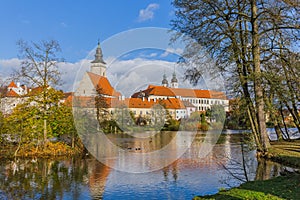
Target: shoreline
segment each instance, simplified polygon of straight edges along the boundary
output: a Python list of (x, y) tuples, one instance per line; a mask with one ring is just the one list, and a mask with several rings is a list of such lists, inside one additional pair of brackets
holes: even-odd
[(268, 180), (260, 180), (250, 181), (242, 184), (238, 187), (231, 188), (227, 190), (221, 190), (217, 193), (212, 195), (208, 195), (198, 196), (194, 197), (195, 200), (208, 199), (218, 199), (222, 200), (233, 199), (266, 199), (270, 200), (274, 199), (295, 199), (299, 198), (300, 194), (299, 187), (300, 183), (300, 140), (294, 140), (292, 141), (287, 141), (271, 142), (272, 145), (267, 155), (258, 155), (258, 159), (260, 157), (266, 159), (291, 167), (298, 168), (299, 171), (295, 172), (291, 172), (287, 171), (279, 176)]

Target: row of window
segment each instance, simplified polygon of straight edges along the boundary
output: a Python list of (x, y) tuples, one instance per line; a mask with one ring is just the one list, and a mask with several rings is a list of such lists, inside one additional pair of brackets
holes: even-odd
[(188, 99), (189, 98), (185, 98), (182, 100), (186, 100), (193, 104), (208, 104), (206, 105), (211, 104), (209, 105), (215, 104), (219, 105), (223, 104), (224, 106), (225, 102), (222, 100), (216, 100), (200, 99), (196, 99), (192, 98)]
[(177, 110), (176, 112), (177, 114), (182, 113), (180, 114), (185, 113), (185, 110)]
[(209, 107), (201, 106), (199, 106), (198, 109), (198, 111), (205, 111), (209, 109)]

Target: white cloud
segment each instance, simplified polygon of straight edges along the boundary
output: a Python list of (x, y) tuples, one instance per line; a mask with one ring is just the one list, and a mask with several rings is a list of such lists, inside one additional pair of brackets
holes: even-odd
[(148, 56), (152, 57), (156, 57), (157, 55), (157, 53), (152, 53)]
[(183, 68), (179, 68), (175, 62), (171, 62), (162, 60), (152, 60), (137, 58), (129, 60), (116, 60), (112, 62), (112, 63), (108, 65), (107, 74), (109, 80), (112, 86), (117, 90), (127, 97), (131, 96), (134, 93), (142, 89), (146, 89), (149, 84), (160, 85), (164, 74), (165, 72), (170, 83), (174, 69), (175, 66), (176, 70), (177, 77), (181, 84), (181, 86), (185, 87), (183, 83), (182, 84), (183, 78)]
[(173, 54), (182, 55), (183, 51), (183, 49), (179, 48), (173, 49), (175, 48), (167, 48), (163, 54), (161, 54), (161, 57), (166, 57), (170, 54)]
[[(61, 73), (62, 83), (63, 81), (62, 87), (61, 85), (59, 89), (61, 89), (65, 91), (71, 91), (73, 88), (73, 84), (78, 71), (79, 76), (84, 73), (80, 73), (80, 71), (81, 67), (87, 65), (91, 61), (85, 60), (81, 60), (81, 61), (74, 63), (59, 63), (59, 69)], [(21, 60), (17, 58), (13, 58), (11, 59), (6, 59), (0, 60), (0, 79), (5, 80), (9, 79), (13, 72), (15, 70), (19, 69), (19, 68), (21, 64)], [(6, 81), (4, 84), (8, 84)]]
[[(137, 58), (129, 60), (118, 60), (112, 57), (104, 58), (107, 63), (107, 77), (113, 87), (127, 97), (138, 91), (146, 88), (150, 84), (161, 85), (162, 78), (164, 73), (166, 74), (169, 82), (170, 82), (175, 66), (177, 77), (180, 83), (180, 87), (192, 87), (187, 83), (183, 83), (184, 69), (180, 67), (174, 62), (167, 61), (163, 60), (150, 60), (142, 58)], [(66, 92), (71, 91), (77, 86), (86, 71), (90, 71), (91, 61), (92, 60), (84, 59), (74, 63), (59, 63), (59, 68), (62, 74), (62, 79), (63, 85), (58, 88)], [(12, 69), (15, 68), (17, 69), (20, 65), (21, 61), (17, 58), (6, 60), (0, 60), (0, 75), (3, 78), (7, 78), (12, 73)]]
[(4, 59), (0, 60), (0, 79), (5, 80), (9, 78), (15, 69), (16, 69), (20, 66), (21, 62), (22, 61), (17, 58), (14, 58), (10, 59)]
[(141, 22), (153, 19), (154, 17), (154, 11), (158, 9), (159, 8), (159, 4), (153, 3), (151, 4), (150, 4), (146, 7), (148, 8), (142, 9), (140, 10), (139, 13), (138, 21)]

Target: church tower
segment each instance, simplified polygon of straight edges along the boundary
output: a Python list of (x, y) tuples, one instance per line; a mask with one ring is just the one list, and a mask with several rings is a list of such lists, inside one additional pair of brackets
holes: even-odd
[(175, 70), (174, 70), (172, 79), (171, 80), (171, 88), (178, 88), (178, 79), (177, 81)]
[(103, 56), (102, 51), (100, 46), (100, 42), (98, 40), (98, 45), (96, 50), (95, 59), (90, 63), (92, 63), (91, 68), (91, 72), (98, 75), (105, 77), (106, 77), (106, 64), (103, 60)]
[(162, 86), (167, 87), (168, 87), (168, 80), (167, 82), (166, 74), (164, 73), (162, 82)]

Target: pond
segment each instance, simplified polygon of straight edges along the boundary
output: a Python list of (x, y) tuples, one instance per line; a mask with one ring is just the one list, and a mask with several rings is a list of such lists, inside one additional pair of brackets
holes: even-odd
[[(210, 150), (204, 157), (202, 149), (203, 145), (212, 141), (215, 136), (213, 132), (192, 135), (188, 132), (177, 133), (180, 137), (175, 138), (176, 132), (165, 132), (146, 137), (137, 138), (126, 134), (110, 134), (106, 136), (127, 153), (109, 155), (101, 159), (107, 161), (106, 166), (90, 155), (83, 158), (53, 159), (27, 159), (3, 160), (0, 164), (0, 199), (8, 200), (13, 199), (192, 199), (195, 195), (214, 194), (221, 188), (228, 188), (240, 185), (244, 180), (266, 179), (276, 176), (287, 167), (268, 161), (262, 160), (258, 162), (255, 156), (255, 152), (251, 150), (250, 145), (243, 144), (244, 155), (242, 153), (241, 134), (223, 134), (219, 137), (217, 143), (213, 142)], [(146, 169), (152, 168), (156, 170), (148, 170), (143, 173), (124, 170), (120, 166), (128, 167), (128, 162), (134, 165), (135, 160), (131, 158), (132, 154), (141, 155), (158, 149), (171, 143), (172, 148), (168, 149), (170, 155), (179, 155), (177, 159), (165, 166), (161, 164), (161, 159), (154, 159), (157, 163), (148, 160), (143, 157)], [(183, 144), (191, 142), (182, 154), (177, 154)], [(160, 168), (150, 167), (157, 164)], [(165, 153), (162, 158), (168, 158)], [(245, 171), (242, 165), (244, 159)]]

